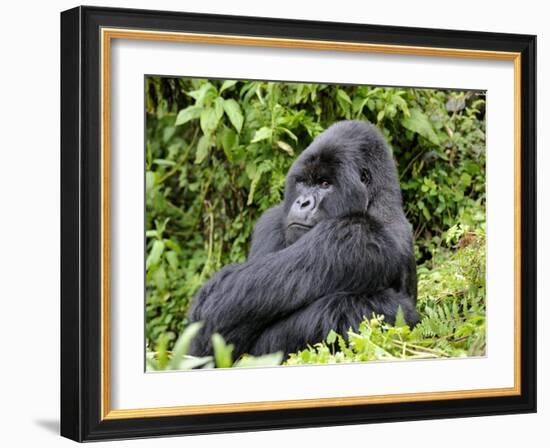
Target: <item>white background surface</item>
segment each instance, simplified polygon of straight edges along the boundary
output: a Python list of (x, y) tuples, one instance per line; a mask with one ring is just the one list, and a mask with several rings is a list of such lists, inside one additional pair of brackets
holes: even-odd
[[(114, 40), (111, 50), (112, 186), (111, 317), (112, 409), (124, 409), (226, 403), (286, 400), (513, 387), (514, 233), (514, 164), (513, 126), (514, 110), (514, 78), (512, 61), (498, 61), (334, 52), (272, 48), (258, 48), (124, 40)], [(487, 90), (487, 177), (488, 183), (487, 256), (488, 356), (478, 358), (397, 362), (360, 363), (330, 366), (305, 366), (289, 368), (225, 369), (149, 374), (144, 373), (144, 283), (135, 281), (144, 275), (144, 146), (144, 76), (151, 73), (208, 77), (268, 79), (355, 84), (411, 85), (421, 87), (448, 87)]]
[[(77, 4), (69, 1), (27, 2), (3, 4), (1, 34), (2, 68), (0, 72), (1, 104), (0, 108), (2, 167), (0, 178), (0, 196), (3, 205), (0, 224), (2, 238), (1, 275), (1, 333), (3, 345), (0, 373), (0, 441), (7, 446), (69, 446), (72, 442), (58, 437), (59, 389), (59, 148), (59, 12)], [(548, 354), (543, 357), (543, 346), (550, 347), (550, 332), (541, 325), (543, 317), (549, 318), (542, 300), (548, 295), (550, 271), (544, 252), (550, 250), (550, 239), (541, 233), (548, 226), (550, 207), (548, 200), (550, 158), (544, 150), (548, 135), (544, 125), (550, 120), (550, 113), (542, 111), (550, 102), (545, 82), (550, 57), (546, 40), (550, 31), (543, 2), (490, 2), (468, 1), (442, 3), (438, 1), (411, 2), (403, 0), (376, 5), (352, 0), (333, 2), (279, 0), (275, 2), (207, 0), (199, 2), (183, 2), (174, 0), (140, 1), (104, 1), (87, 4), (248, 15), (342, 21), (395, 25), (433, 27), (538, 34), (538, 93), (539, 294), (539, 413), (535, 415), (507, 416), (278, 431), (117, 442), (98, 446), (179, 446), (183, 445), (240, 447), (271, 446), (369, 446), (440, 446), (451, 447), (516, 446), (528, 443), (543, 446), (549, 442), (550, 396), (545, 379), (548, 374)]]

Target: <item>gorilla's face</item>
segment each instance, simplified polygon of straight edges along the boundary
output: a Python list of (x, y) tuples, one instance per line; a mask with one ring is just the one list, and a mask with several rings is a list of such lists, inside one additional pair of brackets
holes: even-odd
[(289, 171), (285, 193), (286, 225), (285, 237), (287, 244), (292, 244), (320, 222), (328, 218), (333, 218), (355, 212), (366, 212), (369, 201), (369, 185), (371, 176), (365, 163), (361, 163), (361, 155), (341, 145), (336, 146), (319, 138), (309, 147), (305, 150)]
[(289, 171), (286, 182), (284, 207), (285, 217), (285, 241), (290, 245), (320, 222), (326, 219), (356, 213), (367, 213), (376, 217), (382, 221), (389, 221), (401, 212), (401, 197), (395, 164), (383, 136), (373, 125), (359, 121), (345, 121), (334, 124), (317, 137), (295, 162)]
[(334, 214), (331, 205), (336, 202), (334, 198), (338, 195), (337, 167), (324, 163), (320, 158), (310, 158), (293, 174), (290, 182), (294, 191), (291, 203), (286, 218), (286, 242), (291, 244), (321, 221)]

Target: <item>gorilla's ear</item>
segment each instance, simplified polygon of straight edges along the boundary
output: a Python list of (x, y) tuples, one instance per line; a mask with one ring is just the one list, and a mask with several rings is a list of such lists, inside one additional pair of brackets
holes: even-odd
[(371, 180), (371, 176), (368, 170), (367, 169), (363, 169), (362, 171), (361, 169), (360, 178), (361, 182), (365, 184), (365, 185), (369, 185)]

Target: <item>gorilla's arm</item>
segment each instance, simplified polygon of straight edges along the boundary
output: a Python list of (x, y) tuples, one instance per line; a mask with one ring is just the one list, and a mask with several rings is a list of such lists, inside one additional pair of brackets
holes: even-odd
[(403, 291), (396, 291), (392, 287), (373, 294), (365, 295), (343, 292), (326, 295), (307, 306), (270, 325), (255, 341), (249, 352), (252, 356), (275, 352), (280, 350), (284, 351), (285, 356), (325, 339), (331, 329), (335, 331), (347, 339), (347, 333), (350, 328), (356, 329), (365, 318), (371, 318), (373, 314), (378, 315), (384, 315), (386, 321), (393, 324), (399, 307), (403, 312), (405, 320), (410, 326), (416, 324), (418, 317), (414, 303), (409, 295)]
[(321, 222), (291, 246), (259, 257), (254, 257), (241, 265), (230, 265), (223, 269), (206, 284), (194, 298), (190, 318), (194, 321), (205, 321), (205, 326), (194, 340), (191, 352), (197, 356), (210, 352), (210, 337), (213, 332), (218, 332), (229, 342), (234, 344), (237, 356), (249, 350), (254, 341), (266, 327), (328, 294), (344, 291), (354, 294), (369, 294), (399, 281), (404, 261), (408, 256), (387, 227), (364, 215), (355, 215)]

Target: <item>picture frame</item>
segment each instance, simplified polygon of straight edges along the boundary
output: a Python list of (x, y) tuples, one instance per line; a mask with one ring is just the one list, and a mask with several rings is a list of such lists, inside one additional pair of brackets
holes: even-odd
[[(536, 412), (536, 60), (536, 36), (525, 35), (340, 23), (90, 7), (78, 7), (61, 13), (61, 436), (81, 441), (305, 427)], [(508, 94), (513, 98), (513, 177), (506, 180), (513, 188), (511, 224), (513, 231), (513, 313), (512, 344), (509, 348), (513, 354), (513, 386), (465, 390), (341, 396), (272, 400), (112, 409), (111, 396), (119, 380), (112, 384), (111, 362), (116, 353), (111, 351), (113, 305), (110, 294), (112, 283), (118, 281), (111, 271), (111, 246), (117, 241), (110, 228), (115, 204), (111, 199), (111, 139), (116, 130), (111, 129), (111, 103), (112, 43), (118, 40), (198, 44), (200, 49), (209, 46), (230, 45), (239, 47), (243, 52), (261, 49), (310, 50), (324, 53), (328, 59), (339, 53), (407, 56), (411, 62), (420, 57), (475, 61), (507, 61), (513, 65), (513, 83)], [(488, 283), (499, 281), (488, 277)]]

